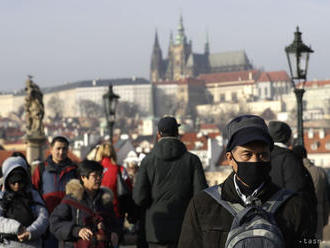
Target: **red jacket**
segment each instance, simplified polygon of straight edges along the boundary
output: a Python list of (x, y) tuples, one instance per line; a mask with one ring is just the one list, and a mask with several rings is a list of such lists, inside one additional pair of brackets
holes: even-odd
[[(49, 213), (51, 213), (54, 209), (61, 201), (65, 195), (65, 187), (67, 182), (74, 178), (77, 178), (77, 171), (76, 173), (77, 166), (73, 164), (71, 160), (67, 159), (60, 164), (55, 164), (50, 155), (45, 162), (41, 165), (41, 164), (36, 167), (32, 176), (32, 183), (36, 189), (40, 192), (46, 204)], [(43, 167), (42, 173), (39, 169), (42, 165)], [(63, 169), (57, 169), (60, 165)]]
[(129, 189), (132, 190), (132, 184), (128, 176), (127, 172), (123, 166), (118, 166), (118, 165), (112, 163), (110, 158), (106, 157), (102, 159), (101, 164), (104, 168), (103, 174), (102, 185), (109, 188), (113, 191), (114, 195), (114, 200), (113, 202), (114, 206), (114, 210), (116, 214), (117, 217), (120, 217), (119, 205), (118, 201), (117, 192), (117, 178), (118, 168), (120, 167), (122, 176), (128, 186)]

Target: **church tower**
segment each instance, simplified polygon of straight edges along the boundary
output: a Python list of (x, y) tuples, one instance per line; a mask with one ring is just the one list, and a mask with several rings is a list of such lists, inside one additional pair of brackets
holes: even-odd
[(151, 58), (150, 78), (151, 82), (156, 82), (162, 79), (163, 75), (163, 67), (162, 52), (159, 43), (158, 38), (158, 34), (156, 29), (155, 35), (155, 39), (154, 42), (152, 55)]
[(177, 31), (175, 42), (176, 43), (171, 46), (171, 56), (172, 54), (171, 62), (173, 65), (173, 79), (175, 80), (179, 80), (179, 79), (184, 77), (185, 75), (185, 70), (186, 62), (190, 53), (191, 53), (191, 44), (187, 44), (187, 39), (185, 35), (182, 16), (180, 16), (180, 19)]

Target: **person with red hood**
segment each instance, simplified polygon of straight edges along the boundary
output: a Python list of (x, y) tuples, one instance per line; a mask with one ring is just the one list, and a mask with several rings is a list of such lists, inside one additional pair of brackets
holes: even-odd
[(118, 165), (116, 161), (117, 159), (115, 150), (113, 146), (109, 143), (102, 143), (98, 148), (96, 154), (96, 158), (95, 160), (99, 162), (104, 168), (103, 174), (102, 185), (109, 188), (113, 191), (114, 197), (113, 203), (114, 205), (114, 210), (117, 217), (118, 218), (123, 220), (125, 212), (124, 207), (120, 205), (117, 192), (117, 174), (121, 175), (128, 188), (131, 193), (132, 191), (132, 184), (130, 180), (127, 172), (123, 166)]

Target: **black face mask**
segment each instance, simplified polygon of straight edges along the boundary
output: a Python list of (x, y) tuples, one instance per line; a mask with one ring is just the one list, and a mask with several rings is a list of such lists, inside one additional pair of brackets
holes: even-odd
[(253, 190), (257, 188), (264, 182), (268, 179), (270, 170), (271, 170), (271, 165), (270, 161), (264, 162), (265, 161), (253, 162), (242, 162), (236, 161), (234, 157), (232, 156), (238, 167), (236, 172), (237, 176)]

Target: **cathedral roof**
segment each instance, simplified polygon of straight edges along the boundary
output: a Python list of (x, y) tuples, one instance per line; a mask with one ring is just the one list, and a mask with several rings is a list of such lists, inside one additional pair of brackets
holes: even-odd
[(189, 68), (189, 67), (193, 67), (195, 66), (200, 67), (204, 67), (202, 66), (208, 65), (208, 59), (207, 55), (203, 54), (199, 54), (193, 53), (194, 54), (190, 54), (190, 56), (188, 58), (186, 66)]
[(214, 53), (209, 55), (209, 61), (211, 68), (218, 67), (232, 66), (239, 65), (246, 65), (250, 64), (250, 63), (244, 51), (234, 51), (230, 52)]

